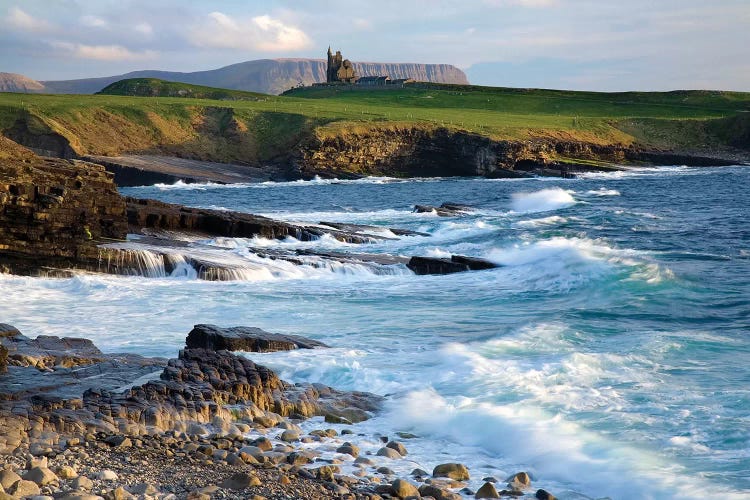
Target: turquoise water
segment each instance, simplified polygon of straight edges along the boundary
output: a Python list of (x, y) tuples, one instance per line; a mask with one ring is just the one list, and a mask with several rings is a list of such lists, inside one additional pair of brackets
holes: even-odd
[[(474, 488), (484, 475), (502, 476), (528, 469), (538, 485), (563, 498), (749, 498), (750, 494), (750, 208), (749, 168), (695, 169), (672, 167), (560, 180), (497, 181), (473, 179), (327, 181), (231, 186), (156, 186), (125, 189), (126, 194), (203, 207), (220, 207), (297, 221), (339, 221), (407, 228), (432, 234), (368, 245), (366, 251), (439, 256), (455, 253), (487, 258), (504, 266), (494, 270), (442, 276), (413, 276), (405, 268), (390, 276), (351, 266), (331, 269), (285, 266), (246, 255), (247, 246), (314, 247), (356, 252), (364, 249), (328, 239), (312, 243), (219, 238), (210, 242), (218, 255), (251, 261), (254, 269), (237, 282), (205, 282), (182, 276), (155, 278), (84, 275), (62, 280), (0, 276), (0, 288), (5, 294), (2, 319), (29, 334), (77, 335), (90, 338), (106, 350), (173, 356), (194, 323), (258, 326), (271, 331), (302, 334), (328, 343), (332, 350), (252, 355), (291, 381), (318, 381), (343, 389), (366, 390), (389, 396), (384, 413), (359, 427), (363, 433), (409, 431), (420, 437), (407, 443), (413, 463), (427, 469), (449, 458), (471, 465)], [(439, 204), (446, 201), (472, 204), (477, 211), (458, 219), (411, 213), (413, 204)]]

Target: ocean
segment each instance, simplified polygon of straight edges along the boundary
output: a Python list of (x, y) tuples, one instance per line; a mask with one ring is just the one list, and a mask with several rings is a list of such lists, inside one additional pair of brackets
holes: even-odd
[[(408, 461), (392, 467), (402, 474), (448, 461), (464, 462), (472, 472), (471, 488), (477, 489), (486, 475), (501, 478), (527, 470), (535, 485), (564, 498), (658, 499), (750, 498), (750, 168), (695, 168), (677, 167), (635, 169), (613, 174), (586, 174), (577, 179), (525, 179), (521, 180), (369, 178), (355, 181), (322, 180), (238, 185), (161, 185), (122, 189), (123, 194), (200, 207), (224, 208), (293, 221), (334, 221), (410, 229), (430, 234), (355, 246), (327, 238), (312, 242), (217, 238), (209, 241), (213, 258), (248, 263), (235, 281), (199, 281), (190, 266), (180, 266), (170, 275), (151, 277), (84, 274), (64, 279), (0, 276), (3, 295), (1, 320), (34, 337), (39, 334), (87, 337), (105, 351), (174, 356), (194, 323), (260, 327), (272, 332), (300, 334), (329, 344), (331, 349), (248, 355), (290, 382), (321, 382), (340, 389), (368, 391), (387, 396), (384, 410), (371, 420), (354, 426), (351, 438), (367, 451), (381, 446), (376, 436), (407, 432)], [(459, 254), (486, 258), (502, 266), (496, 269), (439, 276), (415, 276), (404, 265), (389, 269), (356, 265), (298, 266), (249, 255), (247, 247), (326, 249), (334, 251), (440, 256)], [(414, 204), (438, 205), (443, 202), (469, 203), (475, 210), (458, 218), (412, 212)], [(315, 418), (306, 427), (330, 427)]]

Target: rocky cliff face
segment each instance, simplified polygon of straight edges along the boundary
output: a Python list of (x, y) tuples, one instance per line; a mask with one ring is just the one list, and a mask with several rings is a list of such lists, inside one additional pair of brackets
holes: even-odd
[(627, 152), (623, 147), (598, 145), (578, 142), (546, 141), (499, 141), (477, 134), (438, 127), (430, 128), (377, 126), (363, 132), (344, 133), (331, 137), (317, 137), (302, 147), (302, 156), (298, 164), (303, 177), (323, 176), (332, 177), (344, 174), (383, 175), (404, 177), (419, 176), (479, 176), (496, 177), (519, 176), (530, 170), (543, 170), (550, 167), (550, 174), (560, 174), (560, 168), (552, 165), (553, 159), (558, 156), (604, 160), (615, 162), (624, 160)]
[(0, 137), (0, 271), (24, 272), (52, 265), (69, 267), (81, 261), (96, 260), (98, 253), (95, 242), (103, 238), (124, 239), (127, 229), (124, 201), (118, 193), (110, 175), (100, 166), (82, 162), (57, 159), (42, 159), (6, 138)]
[[(101, 78), (60, 81), (43, 81), (46, 93), (94, 93), (117, 81), (128, 78), (157, 78), (165, 80), (230, 89), (278, 94), (300, 84), (309, 85), (313, 83), (326, 81), (326, 61), (319, 59), (262, 59), (235, 64), (214, 70), (186, 73), (148, 70)], [(446, 64), (386, 63), (355, 63), (354, 67), (359, 76), (371, 76), (388, 75), (392, 78), (413, 78), (420, 81), (439, 83), (468, 84), (468, 79), (462, 71), (454, 66)]]
[(20, 74), (0, 72), (0, 92), (18, 92), (22, 93), (35, 92), (40, 92), (44, 91), (44, 85), (39, 82)]

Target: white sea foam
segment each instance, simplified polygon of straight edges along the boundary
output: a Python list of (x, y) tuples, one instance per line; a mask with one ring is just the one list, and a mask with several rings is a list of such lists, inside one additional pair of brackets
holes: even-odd
[(550, 226), (558, 225), (566, 223), (569, 219), (559, 216), (556, 215), (542, 218), (518, 221), (512, 225), (515, 227), (528, 228), (532, 228)]
[(526, 193), (514, 193), (511, 206), (513, 211), (517, 213), (529, 213), (551, 211), (569, 207), (576, 203), (571, 191), (567, 191), (560, 188), (549, 188), (538, 191)]
[(618, 190), (612, 189), (608, 189), (604, 187), (601, 187), (597, 190), (590, 190), (586, 192), (586, 194), (596, 196), (619, 196), (622, 194)]

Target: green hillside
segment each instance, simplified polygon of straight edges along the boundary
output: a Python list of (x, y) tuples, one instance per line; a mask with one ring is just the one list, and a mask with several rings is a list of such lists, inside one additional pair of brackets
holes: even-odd
[(265, 94), (244, 91), (216, 88), (162, 80), (154, 78), (135, 78), (121, 80), (110, 84), (96, 94), (147, 97), (175, 97), (220, 100), (249, 100), (254, 101), (267, 98)]
[(283, 159), (300, 142), (356, 134), (370, 130), (439, 129), (476, 133), (497, 140), (581, 141), (591, 144), (698, 150), (718, 153), (735, 148), (750, 149), (750, 93), (699, 91), (604, 93), (427, 84), (408, 85), (403, 88), (371, 89), (365, 90), (342, 86), (301, 88), (276, 96), (180, 84), (152, 79), (131, 79), (111, 85), (101, 95), (34, 95), (0, 94), (0, 131), (9, 136), (25, 133), (35, 135), (56, 134), (65, 138), (77, 154), (117, 155), (126, 152), (149, 152), (216, 161), (255, 163)]

